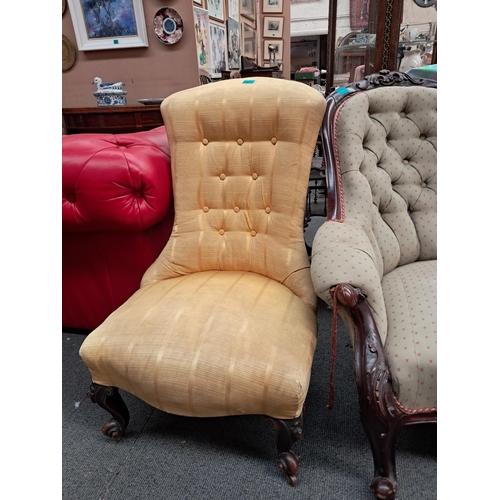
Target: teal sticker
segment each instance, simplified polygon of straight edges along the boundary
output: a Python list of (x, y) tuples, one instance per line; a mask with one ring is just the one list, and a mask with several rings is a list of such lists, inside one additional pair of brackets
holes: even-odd
[(251, 84), (255, 83), (255, 79), (246, 79), (248, 80), (243, 80), (243, 82), (241, 83), (246, 84)]
[(349, 92), (347, 88), (343, 87), (340, 87), (335, 90), (336, 93), (343, 95), (347, 94)]
[(113, 40), (114, 45), (115, 44), (118, 44), (120, 42), (117, 40)]

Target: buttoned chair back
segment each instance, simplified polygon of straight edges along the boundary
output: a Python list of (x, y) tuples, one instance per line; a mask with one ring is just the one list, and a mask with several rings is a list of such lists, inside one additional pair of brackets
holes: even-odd
[[(119, 427), (107, 425), (102, 432), (121, 436), (128, 421), (116, 388), (124, 389), (159, 409), (180, 415), (201, 417), (258, 414), (270, 416), (277, 433), (281, 468), (292, 485), (296, 484), (297, 460), (290, 447), (302, 434), (302, 415), (316, 342), (316, 300), (303, 233), (304, 210), (311, 162), (326, 103), (320, 93), (299, 83), (279, 79), (258, 78), (227, 80), (178, 92), (164, 100), (161, 107), (171, 150), (175, 219), (171, 236), (163, 251), (143, 276), (140, 289), (87, 338), (81, 349), (81, 354), (92, 375), (91, 397), (102, 406), (110, 408), (109, 398), (115, 398)], [(109, 392), (112, 387), (114, 396), (98, 396)]]

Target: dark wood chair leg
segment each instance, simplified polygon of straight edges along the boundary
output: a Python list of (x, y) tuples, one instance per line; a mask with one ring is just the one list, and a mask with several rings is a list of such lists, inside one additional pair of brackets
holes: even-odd
[(120, 441), (128, 425), (130, 418), (128, 409), (116, 387), (104, 386), (96, 383), (92, 383), (87, 395), (92, 401), (110, 413), (113, 418), (108, 421), (103, 425), (102, 430), (103, 434), (112, 438), (116, 441)]
[(390, 422), (386, 425), (378, 420), (373, 419), (373, 415), (361, 414), (361, 422), (367, 437), (369, 441), (372, 453), (374, 466), (374, 476), (369, 486), (378, 500), (395, 500), (396, 496), (397, 482), (395, 458), (396, 454), (396, 442), (401, 427), (398, 422)]
[(294, 487), (297, 485), (297, 477), (299, 461), (298, 457), (291, 449), (294, 443), (303, 438), (303, 412), (300, 416), (294, 419), (282, 419), (268, 418), (275, 429), (278, 452), (278, 467), (284, 474), (289, 484)]

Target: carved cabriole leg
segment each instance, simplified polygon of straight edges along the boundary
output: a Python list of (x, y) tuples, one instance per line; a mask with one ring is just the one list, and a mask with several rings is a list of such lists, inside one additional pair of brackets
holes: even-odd
[(274, 428), (277, 439), (277, 446), (279, 455), (278, 462), (278, 468), (284, 473), (288, 483), (292, 486), (297, 486), (298, 461), (299, 459), (291, 449), (294, 443), (303, 438), (303, 412), (300, 416), (294, 419), (281, 419), (269, 418)]
[(95, 403), (110, 413), (113, 418), (108, 421), (103, 425), (102, 430), (103, 434), (112, 438), (116, 441), (119, 441), (127, 428), (130, 418), (128, 410), (123, 400), (116, 387), (104, 386), (92, 382), (87, 396)]
[(393, 500), (396, 496), (396, 477), (395, 454), (396, 442), (405, 414), (398, 406), (392, 388), (391, 377), (380, 336), (368, 305), (365, 301), (367, 294), (364, 290), (357, 289), (348, 284), (338, 285), (337, 295), (339, 302), (344, 306), (351, 316), (355, 330), (354, 352), (355, 362), (355, 371), (361, 422), (370, 444), (374, 463), (374, 477), (371, 483), (371, 488), (378, 499)]

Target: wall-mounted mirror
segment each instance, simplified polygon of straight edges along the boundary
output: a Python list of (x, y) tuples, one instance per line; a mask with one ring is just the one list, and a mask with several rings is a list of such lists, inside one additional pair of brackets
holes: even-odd
[(326, 81), (326, 93), (339, 86), (362, 79), (365, 75), (385, 69), (407, 71), (414, 68), (437, 64), (437, 4), (435, 0), (329, 0), (328, 59)]

